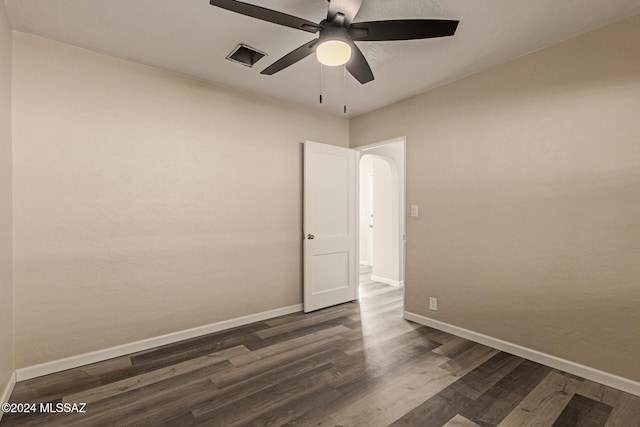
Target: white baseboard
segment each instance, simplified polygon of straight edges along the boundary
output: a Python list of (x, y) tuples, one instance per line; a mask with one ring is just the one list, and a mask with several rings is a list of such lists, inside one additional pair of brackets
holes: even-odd
[(370, 280), (377, 282), (387, 284), (398, 288), (402, 288), (404, 286), (404, 282), (402, 281), (397, 281), (387, 278), (379, 276), (372, 275)]
[[(16, 374), (17, 373), (13, 372), (0, 396), (0, 404), (8, 402), (13, 390), (16, 383)], [(2, 419), (3, 413), (4, 412), (0, 411), (0, 420)]]
[(302, 303), (290, 306), (240, 317), (189, 329), (142, 340), (126, 344), (56, 360), (28, 367), (17, 369), (16, 374), (17, 381), (22, 381), (110, 359), (145, 350), (228, 329), (293, 313), (302, 311)]
[(594, 381), (635, 395), (640, 397), (640, 382), (635, 381), (548, 354), (512, 343), (429, 318), (405, 311), (403, 315), (405, 319), (449, 333), (520, 357)]

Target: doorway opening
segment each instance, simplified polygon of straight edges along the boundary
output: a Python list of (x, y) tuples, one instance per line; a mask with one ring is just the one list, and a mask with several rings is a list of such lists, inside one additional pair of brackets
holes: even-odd
[(402, 137), (358, 148), (360, 154), (358, 183), (359, 189), (359, 260), (360, 264), (359, 299), (366, 298), (367, 294), (383, 292), (384, 286), (397, 288), (403, 292), (405, 267), (405, 138)]

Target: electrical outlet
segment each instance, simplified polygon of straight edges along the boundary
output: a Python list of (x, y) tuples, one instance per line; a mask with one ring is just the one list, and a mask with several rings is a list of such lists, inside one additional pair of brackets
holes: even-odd
[(435, 311), (439, 310), (438, 309), (438, 307), (437, 298), (431, 297), (429, 299), (429, 306), (430, 310)]

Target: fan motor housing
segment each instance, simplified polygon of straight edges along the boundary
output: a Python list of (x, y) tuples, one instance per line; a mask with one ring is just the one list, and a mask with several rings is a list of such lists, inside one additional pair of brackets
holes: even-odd
[(334, 40), (340, 40), (345, 41), (350, 40), (348, 28), (335, 20), (333, 22), (323, 28), (320, 33), (319, 41)]

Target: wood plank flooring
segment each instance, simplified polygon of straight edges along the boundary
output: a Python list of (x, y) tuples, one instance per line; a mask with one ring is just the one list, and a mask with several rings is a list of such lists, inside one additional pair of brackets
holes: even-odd
[(359, 302), (345, 304), (308, 314), (297, 313), (18, 383), (11, 397), (11, 402), (46, 403), (87, 403), (86, 413), (53, 414), (41, 413), (25, 415), (5, 414), (0, 426), (319, 426), (456, 426), (467, 427), (490, 426), (573, 426), (640, 427), (640, 398), (611, 388), (402, 319), (402, 291), (370, 280), (370, 273), (365, 270), (361, 276), (361, 298)]

